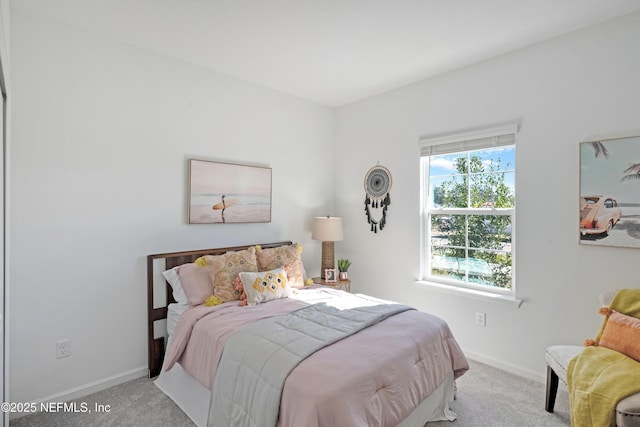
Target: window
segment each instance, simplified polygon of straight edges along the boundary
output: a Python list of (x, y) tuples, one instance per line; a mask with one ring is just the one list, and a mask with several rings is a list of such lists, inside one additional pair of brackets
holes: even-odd
[(516, 124), (504, 127), (488, 129), (455, 135), (425, 137), (420, 139), (422, 192), (422, 279), (505, 294), (513, 294), (514, 289), (515, 189), (515, 142)]

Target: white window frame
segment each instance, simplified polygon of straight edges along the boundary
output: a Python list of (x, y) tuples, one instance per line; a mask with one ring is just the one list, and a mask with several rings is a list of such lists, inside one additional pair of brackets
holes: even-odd
[[(420, 189), (421, 222), (420, 233), (420, 281), (427, 283), (443, 285), (453, 289), (476, 291), (492, 295), (515, 298), (516, 287), (515, 214), (515, 208), (477, 208), (466, 208), (462, 209), (450, 208), (429, 208), (429, 157), (434, 155), (465, 152), (476, 150), (488, 149), (501, 146), (515, 146), (518, 129), (518, 123), (509, 124), (455, 133), (424, 136), (419, 139), (421, 184)], [(457, 214), (470, 215), (507, 215), (511, 217), (511, 289), (479, 285), (430, 275), (431, 267), (430, 245), (431, 239), (431, 225), (429, 219), (430, 215), (447, 214)], [(467, 244), (466, 250), (470, 250)]]

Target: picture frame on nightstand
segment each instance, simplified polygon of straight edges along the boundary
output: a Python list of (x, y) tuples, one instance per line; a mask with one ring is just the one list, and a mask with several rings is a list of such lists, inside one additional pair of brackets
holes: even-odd
[(337, 278), (336, 269), (326, 269), (324, 270), (325, 274), (325, 281), (329, 283), (335, 283), (337, 282)]

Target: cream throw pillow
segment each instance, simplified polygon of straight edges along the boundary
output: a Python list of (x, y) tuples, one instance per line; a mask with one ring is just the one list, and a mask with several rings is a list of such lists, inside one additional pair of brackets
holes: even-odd
[(291, 287), (287, 278), (284, 268), (280, 267), (269, 271), (257, 272), (240, 272), (239, 276), (243, 284), (244, 289), (247, 295), (247, 305), (254, 305), (271, 300), (288, 297), (291, 292)]

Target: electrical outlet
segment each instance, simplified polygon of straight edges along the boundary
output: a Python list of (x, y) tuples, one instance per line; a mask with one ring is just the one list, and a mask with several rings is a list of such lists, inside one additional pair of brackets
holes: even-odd
[(486, 326), (486, 313), (480, 312), (476, 312), (475, 316), (475, 320), (476, 324), (482, 326)]
[(60, 358), (69, 357), (70, 355), (71, 343), (69, 339), (64, 339), (66, 340), (61, 340), (57, 342), (56, 343), (56, 358)]

